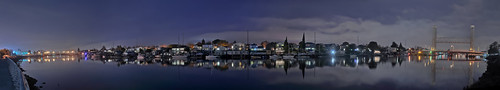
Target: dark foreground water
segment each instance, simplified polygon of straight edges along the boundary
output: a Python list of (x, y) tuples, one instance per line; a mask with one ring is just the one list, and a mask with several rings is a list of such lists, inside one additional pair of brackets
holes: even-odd
[[(60, 56), (54, 57), (49, 57), (24, 59), (20, 66), (25, 69), (27, 74), (39, 80), (38, 85), (43, 86), (42, 90), (139, 90), (188, 89), (230, 89), (234, 90), (247, 89), (263, 89), (267, 90), (274, 89), (282, 90), (287, 89), (323, 89), (327, 90), (336, 89), (379, 89), (383, 90), (394, 89), (437, 89), (441, 90), (446, 89), (461, 89), (477, 80), (486, 69), (486, 65), (485, 61), (466, 61), (444, 60), (435, 60), (430, 57), (403, 57), (383, 58), (379, 57), (367, 58), (353, 58), (349, 59), (328, 57), (319, 59), (299, 60), (226, 60), (214, 61), (192, 60), (120, 60), (96, 60), (66, 56)], [(46, 85), (41, 83), (46, 81)]]

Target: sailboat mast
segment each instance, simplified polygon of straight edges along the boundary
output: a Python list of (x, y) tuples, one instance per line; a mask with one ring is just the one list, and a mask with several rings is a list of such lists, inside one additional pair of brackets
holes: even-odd
[(316, 43), (316, 32), (314, 32), (314, 43)]
[(182, 33), (182, 44), (186, 44), (184, 42), (184, 33)]
[(247, 38), (247, 44), (248, 50), (247, 48), (248, 52), (248, 55), (250, 55), (250, 51), (249, 38), (249, 32), (250, 31), (246, 30)]
[(180, 35), (178, 35), (177, 45), (178, 44), (179, 46), (180, 42)]

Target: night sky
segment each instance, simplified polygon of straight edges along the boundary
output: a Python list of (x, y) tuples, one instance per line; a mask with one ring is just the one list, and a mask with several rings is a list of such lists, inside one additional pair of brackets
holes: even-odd
[[(317, 43), (340, 43), (345, 41), (357, 43), (359, 38), (359, 43), (366, 44), (370, 41), (376, 41), (383, 45), (388, 45), (392, 42), (400, 42), (409, 47), (417, 46), (430, 47), (432, 35), (432, 25), (438, 25), (438, 35), (442, 36), (462, 38), (456, 40), (466, 40), (469, 36), (469, 25), (476, 24), (476, 47), (480, 45), (480, 49), (485, 50), (490, 43), (500, 38), (500, 1), (496, 0), (7, 0), (0, 0), (0, 48), (21, 49), (33, 49), (62, 50), (80, 48), (85, 49), (116, 45), (149, 45), (172, 44), (178, 43), (178, 37), (184, 37), (185, 43), (194, 43), (202, 40), (213, 40), (217, 38), (241, 42), (246, 42), (246, 29), (250, 32), (250, 42), (259, 43), (264, 40), (283, 42), (286, 36), (291, 42), (298, 43), (301, 37), (302, 33), (306, 33), (307, 42), (313, 42), (315, 32)], [(448, 48), (450, 44), (441, 44), (441, 48)]]

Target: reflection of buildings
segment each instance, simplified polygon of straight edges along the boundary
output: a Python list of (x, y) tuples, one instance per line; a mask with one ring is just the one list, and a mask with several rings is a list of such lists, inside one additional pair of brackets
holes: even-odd
[(381, 57), (368, 57), (346, 58), (338, 58), (340, 57), (332, 58), (306, 59), (302, 60), (218, 60), (214, 61), (198, 60), (186, 60), (162, 59), (158, 58), (154, 59), (150, 59), (138, 60), (130, 58), (120, 59), (108, 59), (99, 57), (89, 56), (81, 56), (83, 57), (75, 56), (45, 56), (47, 57), (34, 58), (30, 58), (22, 59), (22, 61), (33, 62), (40, 62), (44, 63), (46, 62), (63, 61), (88, 60), (95, 61), (99, 61), (103, 63), (117, 62), (118, 66), (129, 64), (145, 65), (154, 64), (160, 64), (163, 66), (177, 66), (199, 68), (203, 68), (223, 70), (243, 70), (247, 68), (257, 68), (271, 69), (282, 68), (287, 75), (290, 68), (298, 68), (304, 71), (307, 69), (313, 69), (317, 67), (350, 67), (367, 66), (372, 69), (376, 69), (377, 64), (381, 63), (390, 62), (395, 63), (400, 63), (404, 60), (399, 58), (395, 61), (388, 61), (387, 58)]
[[(431, 82), (432, 85), (435, 85), (439, 82), (437, 77), (442, 77), (443, 73), (445, 75), (451, 73), (454, 75), (462, 75), (467, 78), (468, 85), (472, 84), (474, 81), (474, 73), (477, 73), (474, 71), (480, 67), (479, 62), (482, 62), (480, 61), (467, 61), (459, 59), (457, 60), (445, 60), (439, 59), (443, 57), (439, 55), (439, 56), (420, 57), (418, 61), (416, 62), (422, 63), (424, 64), (424, 68), (425, 67), (431, 66), (428, 68), (428, 72), (430, 72)], [(426, 58), (427, 59), (422, 59), (422, 58)]]

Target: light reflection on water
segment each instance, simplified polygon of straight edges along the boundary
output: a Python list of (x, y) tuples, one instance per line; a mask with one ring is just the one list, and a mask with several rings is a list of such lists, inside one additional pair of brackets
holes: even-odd
[[(218, 60), (214, 61), (196, 60), (182, 60), (162, 59), (144, 60), (122, 59), (96, 59), (84, 57), (66, 56), (50, 56), (48, 57), (24, 59), (21, 65), (26, 71), (27, 74), (34, 77), (39, 80), (39, 84), (48, 90), (103, 89), (200, 89), (239, 89), (243, 87), (246, 89), (405, 89), (409, 88), (414, 89), (461, 89), (466, 86), (477, 80), (485, 70), (487, 64), (483, 61), (477, 61), (433, 60), (437, 57), (421, 56), (389, 57), (376, 57), (336, 58), (328, 57), (317, 59), (293, 60)], [(40, 82), (48, 82), (44, 86)]]

